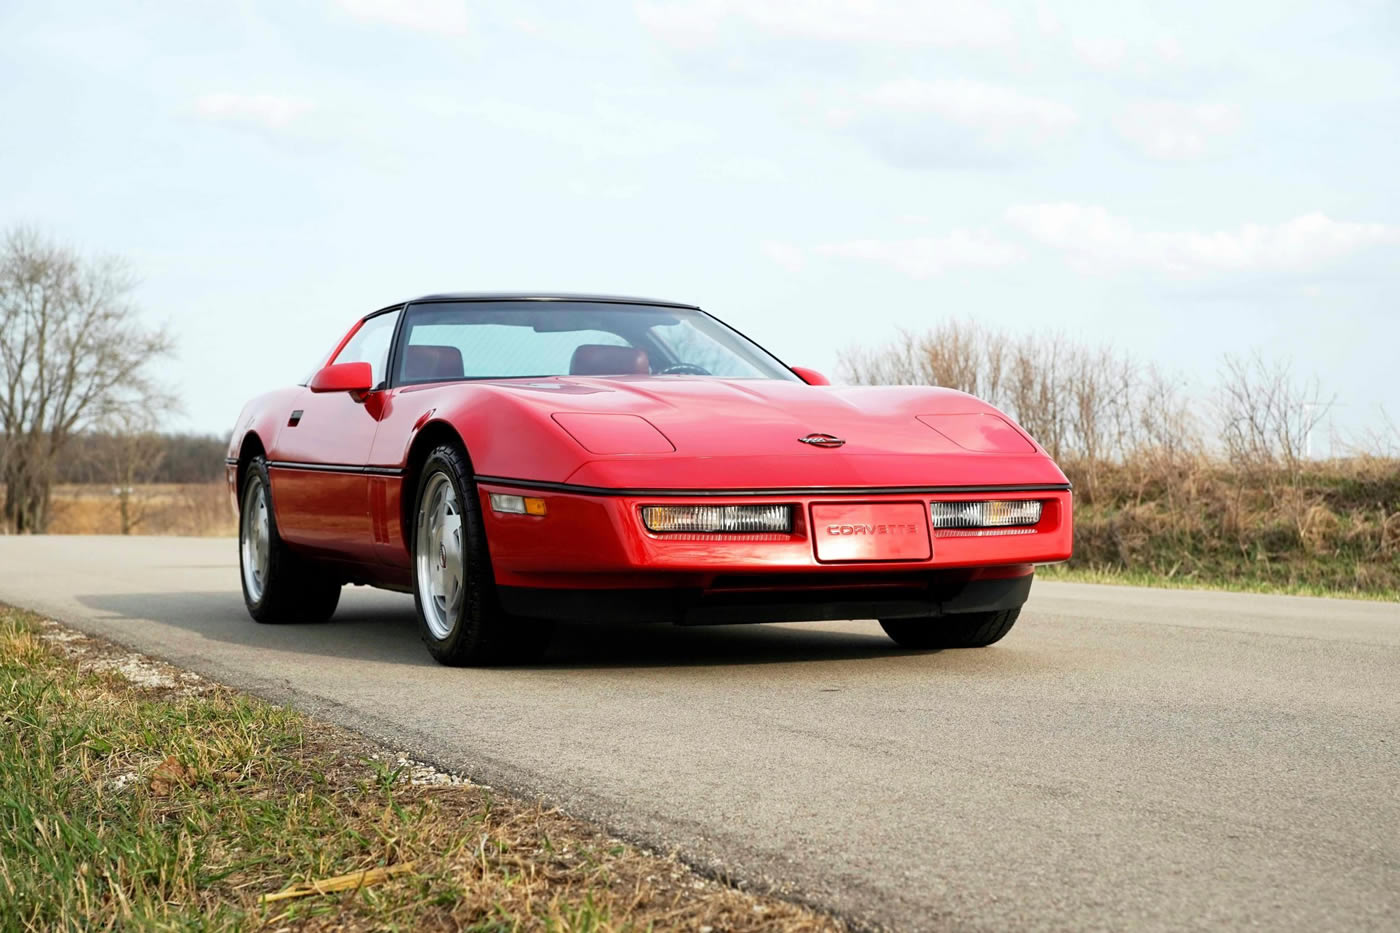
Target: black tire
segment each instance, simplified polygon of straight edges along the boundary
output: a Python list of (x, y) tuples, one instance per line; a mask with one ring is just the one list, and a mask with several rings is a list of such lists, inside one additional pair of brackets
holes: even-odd
[[(551, 623), (508, 616), (499, 606), (477, 491), (465, 452), (454, 444), (443, 444), (430, 451), (417, 480), (410, 542), (413, 555), (414, 595), (421, 637), (433, 657), (442, 664), (452, 666), (479, 666), (522, 662), (538, 658), (546, 650), (553, 627)], [(460, 607), (453, 618), (444, 621), (451, 627), (444, 636), (434, 632), (425, 609), (422, 575), (419, 562), (420, 526), (425, 520), (425, 495), (437, 476), (444, 476), (451, 484), (459, 506), (463, 591)]]
[(1020, 607), (1000, 611), (959, 614), (933, 619), (903, 619), (881, 620), (880, 625), (891, 639), (902, 647), (912, 649), (968, 648), (988, 646), (998, 641), (1010, 631), (1019, 616)]
[[(268, 624), (324, 623), (332, 617), (337, 607), (342, 583), (292, 552), (280, 537), (272, 504), (270, 482), (265, 458), (257, 455), (247, 465), (239, 498), (240, 513), (239, 530), (240, 579), (247, 610), (256, 622)], [(255, 483), (264, 499), (267, 522), (267, 548), (266, 565), (261, 576), (261, 593), (250, 588), (245, 545), (248, 528), (245, 514), (250, 505), (250, 492)]]

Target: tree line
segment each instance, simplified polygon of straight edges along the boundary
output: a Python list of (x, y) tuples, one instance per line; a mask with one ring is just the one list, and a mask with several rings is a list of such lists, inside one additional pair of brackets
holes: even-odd
[(129, 477), (153, 436), (156, 412), (169, 413), (175, 404), (172, 394), (156, 377), (157, 365), (174, 352), (174, 338), (165, 328), (146, 325), (130, 297), (136, 281), (126, 262), (111, 256), (88, 257), (29, 228), (10, 229), (0, 246), (0, 440), (0, 478), (5, 492), (0, 531), (40, 534), (48, 529), (52, 487), (72, 459), (78, 437), (122, 438), (122, 444), (93, 444), (90, 449), (102, 449), (112, 469)]
[[(57, 484), (109, 484), (115, 486), (128, 478), (122, 466), (134, 444), (139, 448), (142, 464), (133, 468), (132, 473), (137, 483), (174, 484), (194, 484), (221, 481), (224, 477), (224, 462), (228, 441), (227, 436), (193, 433), (148, 433), (135, 438), (111, 433), (88, 432), (73, 437), (68, 446), (68, 454), (56, 465), (52, 480)], [(0, 437), (0, 448), (5, 442)]]
[(840, 355), (840, 377), (855, 384), (945, 386), (980, 397), (1010, 414), (1058, 460), (1075, 463), (1091, 494), (1099, 465), (1145, 459), (1179, 460), (1207, 454), (1221, 456), (1240, 468), (1298, 472), (1309, 455), (1310, 437), (1332, 405), (1315, 379), (1299, 378), (1288, 363), (1256, 355), (1224, 355), (1214, 385), (1202, 398), (1190, 392), (1184, 379), (1114, 347), (1073, 341), (1060, 333), (1012, 335), (974, 321), (946, 321), (923, 333), (903, 331), (885, 345), (852, 348)]

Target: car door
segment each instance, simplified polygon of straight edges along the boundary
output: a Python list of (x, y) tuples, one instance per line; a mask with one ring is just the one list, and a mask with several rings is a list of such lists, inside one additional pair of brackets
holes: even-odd
[(369, 485), (365, 469), (384, 408), (388, 356), (400, 310), (394, 309), (366, 318), (328, 363), (369, 362), (373, 370), (374, 389), (364, 394), (340, 391), (316, 392), (304, 387), (269, 456), (274, 507), (280, 533), (287, 541), (322, 556), (365, 562), (374, 560), (374, 536), (369, 507)]

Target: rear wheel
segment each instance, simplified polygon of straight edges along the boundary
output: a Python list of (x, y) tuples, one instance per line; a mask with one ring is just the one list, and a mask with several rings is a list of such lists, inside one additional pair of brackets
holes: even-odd
[(499, 608), (476, 489), (464, 453), (454, 445), (440, 445), (429, 454), (419, 477), (413, 528), (415, 596), (421, 635), (432, 656), (443, 664), (458, 666), (516, 662), (539, 656), (547, 646), (551, 628), (547, 623), (509, 617)]
[(258, 455), (247, 464), (240, 501), (239, 544), (240, 573), (245, 604), (251, 617), (259, 623), (320, 623), (329, 620), (336, 609), (341, 589), (340, 582), (292, 553), (280, 537), (272, 504), (270, 483), (265, 459)]
[(902, 647), (916, 649), (985, 647), (998, 641), (1010, 631), (1019, 616), (1020, 607), (1000, 611), (958, 614), (935, 619), (902, 619), (880, 620), (880, 625), (893, 641)]

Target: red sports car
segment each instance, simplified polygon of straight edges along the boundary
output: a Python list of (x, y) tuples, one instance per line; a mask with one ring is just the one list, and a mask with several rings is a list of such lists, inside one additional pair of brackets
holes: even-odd
[(986, 646), (1009, 631), (1028, 595), (1035, 563), (1065, 560), (1071, 553), (1071, 486), (1043, 449), (1005, 415), (970, 395), (937, 387), (832, 387), (816, 372), (790, 366), (691, 304), (613, 296), (463, 293), (428, 296), (378, 310), (356, 323), (305, 383), (256, 397), (241, 412), (228, 451), (227, 476), (239, 509), (241, 579), (248, 611), (259, 622), (325, 621), (334, 613), (343, 584), (364, 584), (414, 593), (423, 638), (434, 657), (446, 664), (479, 664), (521, 657), (541, 649), (555, 620), (643, 620), (690, 624), (875, 618), (899, 645), (914, 648)]

